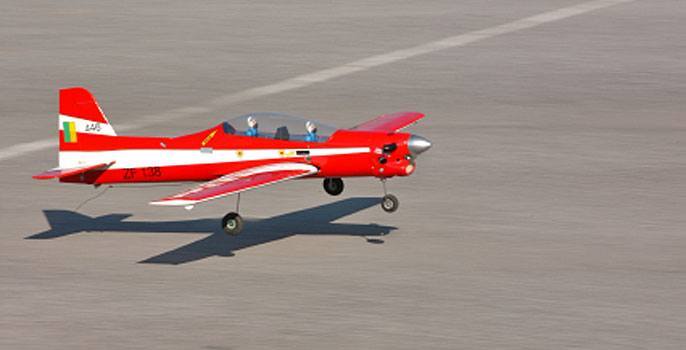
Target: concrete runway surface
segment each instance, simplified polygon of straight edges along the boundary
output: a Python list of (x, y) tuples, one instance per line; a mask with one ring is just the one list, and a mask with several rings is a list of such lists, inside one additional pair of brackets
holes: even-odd
[[(0, 138), (2, 199), (0, 203), (0, 349), (269, 349), (486, 349), (684, 349), (686, 344), (686, 9), (678, 0), (597, 1), (551, 0), (329, 2), (306, 0), (294, 2), (235, 1), (187, 2), (0, 1)], [(148, 206), (147, 202), (189, 187), (176, 186), (112, 188), (98, 198), (80, 205), (103, 189), (31, 180), (30, 175), (56, 165), (56, 149), (44, 140), (56, 138), (57, 89), (75, 84), (91, 88), (114, 127), (125, 126), (123, 134), (180, 135), (250, 111), (283, 111), (346, 127), (387, 112), (418, 109), (429, 116), (410, 130), (434, 141), (434, 148), (420, 157), (415, 175), (390, 181), (388, 189), (402, 201), (398, 212), (389, 216), (376, 205), (382, 186), (373, 179), (349, 179), (341, 197), (326, 196), (319, 181), (296, 181), (246, 193), (240, 207), (249, 224), (242, 235), (233, 239), (218, 232), (218, 219), (235, 205), (231, 198), (196, 207), (193, 211)], [(452, 45), (426, 44), (457, 36)]]

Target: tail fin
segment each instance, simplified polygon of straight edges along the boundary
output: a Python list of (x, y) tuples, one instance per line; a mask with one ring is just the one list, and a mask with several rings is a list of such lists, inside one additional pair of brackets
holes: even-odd
[(92, 134), (106, 136), (116, 136), (115, 132), (96, 101), (89, 91), (81, 87), (73, 87), (59, 90), (59, 124), (60, 150), (67, 149), (71, 150), (78, 149), (79, 135), (84, 134)]

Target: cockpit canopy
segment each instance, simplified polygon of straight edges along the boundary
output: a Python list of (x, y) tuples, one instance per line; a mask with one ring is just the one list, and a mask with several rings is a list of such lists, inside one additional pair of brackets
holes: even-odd
[[(266, 112), (245, 114), (227, 121), (223, 124), (224, 131), (231, 134), (252, 136), (282, 140), (301, 141), (307, 141), (314, 142), (311, 136), (308, 139), (308, 132), (306, 126), (306, 122), (313, 122), (316, 126), (316, 141), (321, 142), (327, 140), (337, 129), (337, 128), (308, 119), (300, 117), (280, 113)], [(250, 129), (248, 122), (249, 117), (253, 119), (257, 122), (256, 135)]]

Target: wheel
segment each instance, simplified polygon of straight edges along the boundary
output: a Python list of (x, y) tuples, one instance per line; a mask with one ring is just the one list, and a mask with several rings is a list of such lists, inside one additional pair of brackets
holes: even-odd
[(399, 205), (399, 201), (396, 196), (395, 196), (391, 194), (387, 194), (382, 198), (381, 205), (382, 209), (386, 212), (390, 213), (394, 212), (398, 209)]
[(340, 178), (325, 178), (323, 182), (323, 186), (326, 192), (332, 196), (336, 196), (342, 193), (344, 188), (344, 184), (342, 179)]
[(231, 212), (226, 215), (222, 220), (222, 227), (225, 232), (229, 235), (238, 235), (242, 231), (243, 225), (243, 220), (241, 216), (237, 213)]

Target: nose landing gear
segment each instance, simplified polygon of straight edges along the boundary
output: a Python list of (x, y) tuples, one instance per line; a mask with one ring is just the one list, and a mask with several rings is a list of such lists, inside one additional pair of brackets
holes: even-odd
[(386, 184), (386, 179), (382, 177), (381, 181), (383, 187), (384, 195), (381, 202), (381, 207), (385, 212), (390, 213), (397, 211), (399, 204), (399, 200), (395, 195), (387, 193)]
[(381, 206), (384, 211), (388, 213), (392, 213), (396, 211), (398, 209), (399, 205), (399, 201), (396, 196), (395, 196), (391, 194), (386, 194), (382, 199)]

